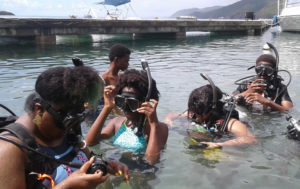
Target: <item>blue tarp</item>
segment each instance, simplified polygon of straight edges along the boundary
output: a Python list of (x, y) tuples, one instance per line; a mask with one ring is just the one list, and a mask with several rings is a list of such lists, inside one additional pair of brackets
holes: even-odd
[(96, 3), (99, 4), (109, 5), (116, 6), (117, 6), (128, 3), (132, 0), (105, 0), (102, 2)]

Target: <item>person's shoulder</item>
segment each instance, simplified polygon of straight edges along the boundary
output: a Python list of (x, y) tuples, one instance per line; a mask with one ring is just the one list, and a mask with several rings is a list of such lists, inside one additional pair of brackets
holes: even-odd
[(117, 117), (116, 117), (112, 119), (111, 119), (109, 123), (114, 125), (117, 126), (122, 124), (126, 119), (127, 118), (123, 116), (119, 116)]
[[(2, 164), (1, 167), (5, 165), (6, 167), (5, 162), (13, 162), (19, 164), (23, 164), (24, 166), (26, 159), (26, 152), (21, 148), (10, 142), (0, 139), (0, 154), (1, 162), (3, 162), (4, 164), (0, 163)], [(19, 143), (23, 143), (20, 140), (14, 137), (9, 137), (5, 136), (5, 137), (10, 139)], [(6, 160), (8, 161), (5, 161)]]
[(168, 132), (169, 128), (168, 130), (168, 125), (167, 124), (163, 122), (159, 122), (159, 126), (164, 130)]
[[(25, 189), (26, 182), (25, 179), (25, 171), (27, 159), (26, 160), (27, 156), (24, 150), (23, 149), (9, 142), (0, 139), (0, 160), (1, 158), (0, 165), (1, 168), (0, 173), (0, 184), (1, 184), (3, 188), (12, 188)], [(15, 139), (16, 138), (10, 137), (11, 139)]]

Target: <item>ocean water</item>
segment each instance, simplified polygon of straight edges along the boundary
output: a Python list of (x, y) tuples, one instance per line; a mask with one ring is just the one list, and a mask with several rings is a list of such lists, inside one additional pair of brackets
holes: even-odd
[[(237, 79), (254, 74), (254, 70), (246, 70), (255, 64), (255, 60), (262, 52), (262, 46), (267, 42), (274, 44), (278, 50), (280, 59), (279, 69), (288, 70), (292, 75), (292, 81), (288, 88), (295, 107), (290, 113), (294, 118), (299, 119), (300, 100), (297, 96), (300, 92), (300, 86), (298, 82), (300, 78), (300, 35), (291, 33), (277, 33), (272, 29), (259, 36), (227, 35), (211, 35), (207, 33), (189, 33), (186, 39), (156, 39), (134, 38), (123, 35), (113, 36), (107, 35), (79, 36), (57, 36), (57, 45), (37, 45), (30, 41), (16, 41), (9, 39), (0, 39), (0, 103), (9, 107), (18, 115), (22, 114), (24, 101), (27, 95), (33, 91), (35, 81), (39, 73), (51, 67), (58, 66), (72, 66), (71, 58), (78, 57), (101, 73), (109, 67), (108, 54), (109, 48), (116, 43), (122, 43), (129, 47), (132, 51), (129, 68), (141, 69), (140, 59), (147, 59), (153, 77), (156, 81), (161, 95), (157, 111), (159, 119), (162, 121), (168, 112), (182, 112), (186, 110), (189, 93), (195, 88), (208, 84), (199, 74), (204, 73), (209, 75), (217, 86), (225, 92), (230, 94), (237, 86), (233, 84)], [(300, 182), (300, 143), (287, 138), (285, 134), (288, 123), (285, 119), (285, 114), (278, 113), (259, 115), (250, 113), (242, 109), (242, 119), (258, 139), (258, 144), (244, 148), (225, 148), (217, 150), (191, 150), (187, 148), (188, 138), (184, 129), (179, 122), (170, 128), (168, 142), (161, 156), (160, 162), (152, 166), (145, 164), (140, 157), (129, 154), (111, 145), (109, 141), (102, 142), (92, 150), (105, 153), (107, 158), (114, 158), (129, 165), (131, 177), (129, 185), (121, 183), (122, 178), (112, 177), (105, 183), (101, 184), (98, 188), (157, 188), (161, 189), (170, 188), (176, 189), (193, 188), (231, 188), (290, 188), (299, 188)], [(280, 72), (286, 84), (288, 81), (288, 74)], [(0, 116), (6, 112), (0, 110)]]

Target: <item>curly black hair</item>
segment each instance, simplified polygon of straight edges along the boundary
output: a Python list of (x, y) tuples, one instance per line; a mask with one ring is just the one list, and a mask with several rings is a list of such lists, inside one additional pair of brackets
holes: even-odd
[(109, 60), (112, 62), (113, 61), (115, 57), (121, 58), (127, 55), (130, 55), (131, 53), (132, 52), (128, 49), (130, 48), (128, 48), (122, 44), (116, 44), (112, 46), (109, 53)]
[(92, 106), (96, 104), (103, 92), (103, 83), (98, 74), (97, 71), (90, 67), (86, 66), (79, 67), (57, 67), (51, 68), (45, 71), (39, 75), (36, 81), (35, 87), (35, 91), (46, 101), (53, 105), (65, 105), (77, 107), (78, 106), (83, 106), (84, 103), (87, 102)]
[[(143, 99), (139, 99), (139, 100), (144, 101), (147, 94), (148, 88), (148, 80), (147, 73), (144, 71), (140, 71), (133, 69), (128, 69), (130, 70), (126, 70), (120, 77), (118, 81), (118, 83), (116, 87), (117, 94), (121, 94), (123, 89), (123, 88), (128, 87), (133, 88), (136, 90), (142, 95)], [(150, 96), (150, 100), (151, 99), (159, 100), (159, 92), (156, 85), (156, 82), (153, 78), (152, 80), (152, 91)]]
[[(210, 84), (194, 89), (190, 94), (188, 102), (188, 111), (191, 111), (199, 115), (204, 115), (209, 113), (210, 112), (211, 112), (213, 104), (213, 90), (211, 86)], [(222, 91), (217, 87), (216, 86), (217, 103), (216, 110), (222, 110), (223, 108), (223, 102), (219, 101), (222, 97)]]

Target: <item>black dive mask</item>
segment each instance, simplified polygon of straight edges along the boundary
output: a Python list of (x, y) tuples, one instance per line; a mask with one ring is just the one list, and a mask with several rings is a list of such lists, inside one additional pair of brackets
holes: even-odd
[(75, 110), (77, 109), (66, 111), (62, 110), (58, 111), (54, 110), (50, 104), (46, 102), (41, 102), (42, 106), (52, 115), (54, 119), (57, 123), (57, 125), (60, 129), (67, 130), (74, 128), (74, 129), (80, 126), (80, 123), (83, 122), (87, 114), (87, 110), (83, 109), (85, 108)]
[(140, 100), (137, 99), (134, 94), (128, 93), (123, 93), (120, 95), (116, 95), (115, 98), (115, 105), (119, 108), (125, 112), (137, 112), (137, 110), (140, 106), (141, 104)]
[(268, 65), (261, 64), (255, 67), (255, 69), (256, 73), (260, 76), (265, 76), (269, 77), (272, 76), (275, 71), (272, 67)]
[(75, 107), (71, 109), (67, 110), (62, 110), (56, 111), (47, 101), (43, 100), (39, 94), (37, 92), (35, 100), (43, 106), (47, 112), (49, 112), (54, 119), (56, 123), (56, 126), (63, 130), (75, 129), (79, 129), (77, 128), (80, 127), (80, 123), (84, 120), (87, 114), (88, 110), (84, 110), (86, 109), (82, 106), (82, 108)]

